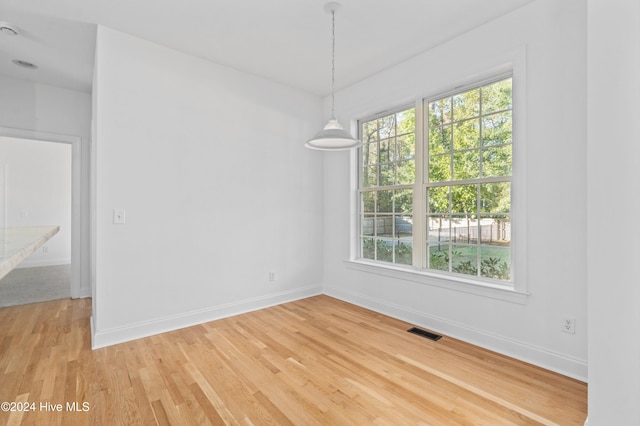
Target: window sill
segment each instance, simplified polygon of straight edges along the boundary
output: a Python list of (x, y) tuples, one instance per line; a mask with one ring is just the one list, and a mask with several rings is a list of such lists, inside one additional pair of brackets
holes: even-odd
[(376, 274), (392, 278), (416, 282), (422, 284), (468, 293), (476, 295), (519, 304), (525, 304), (530, 293), (526, 293), (502, 286), (460, 277), (450, 277), (414, 269), (410, 266), (404, 267), (368, 262), (364, 260), (345, 260), (344, 262), (347, 268), (358, 271)]

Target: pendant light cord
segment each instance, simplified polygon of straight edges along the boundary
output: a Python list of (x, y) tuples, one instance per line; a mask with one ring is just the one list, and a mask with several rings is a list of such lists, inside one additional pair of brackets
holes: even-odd
[(331, 10), (332, 16), (332, 90), (332, 107), (331, 118), (335, 121), (335, 10)]
[(339, 124), (335, 116), (335, 60), (336, 52), (335, 48), (336, 42), (335, 19), (335, 12), (340, 8), (340, 4), (336, 2), (330, 2), (325, 5), (324, 10), (327, 13), (331, 13), (332, 25), (331, 74), (331, 118), (321, 131), (320, 131), (311, 139), (306, 142), (305, 146), (312, 149), (327, 151), (335, 151), (352, 149), (361, 146), (362, 142), (355, 138)]

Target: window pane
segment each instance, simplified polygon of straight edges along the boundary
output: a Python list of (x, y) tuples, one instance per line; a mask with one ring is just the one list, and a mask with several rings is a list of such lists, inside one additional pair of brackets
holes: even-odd
[(449, 216), (445, 215), (440, 215), (436, 216), (430, 216), (427, 221), (428, 233), (428, 246), (435, 249), (440, 250), (442, 245), (447, 245), (451, 242), (450, 234), (451, 230), (450, 225), (451, 222)]
[(393, 262), (393, 241), (385, 239), (378, 239), (376, 242), (377, 256), (377, 260), (389, 262)]
[(503, 280), (510, 280), (510, 249), (498, 246), (481, 246), (481, 276), (488, 278)]
[(431, 155), (445, 153), (451, 151), (452, 143), (452, 130), (451, 126), (444, 126), (442, 127), (434, 127), (430, 128), (429, 133), (429, 154)]
[(429, 103), (429, 125), (434, 127), (451, 122), (452, 112), (451, 101), (451, 97), (446, 98), (442, 99)]
[(415, 135), (413, 134), (409, 134), (401, 136), (396, 139), (397, 155), (397, 160), (407, 160), (415, 158)]
[(453, 120), (457, 121), (478, 116), (480, 112), (480, 89), (474, 89), (461, 94), (453, 96), (452, 100), (453, 106)]
[(378, 140), (377, 125), (376, 120), (372, 121), (366, 122), (362, 124), (362, 132), (361, 139), (363, 143), (374, 142)]
[(493, 215), (489, 216), (483, 215), (481, 222), (482, 223), (481, 250), (481, 276), (488, 278), (503, 280), (510, 280), (510, 272), (511, 264), (510, 260), (511, 252), (510, 244), (511, 238), (510, 216), (506, 215)]
[(481, 243), (483, 244), (494, 245), (506, 248), (510, 248), (511, 234), (511, 230), (510, 217), (507, 215), (482, 215), (481, 222)]
[(400, 239), (395, 246), (395, 263), (410, 265), (412, 264), (412, 260), (413, 255), (412, 250), (412, 243), (411, 239)]
[(493, 114), (488, 116), (484, 116), (482, 120), (482, 132), (483, 146), (507, 144), (511, 144), (512, 140), (512, 114), (510, 110), (502, 113)]
[(476, 218), (469, 215), (457, 214), (453, 214), (451, 221), (451, 240), (455, 243), (463, 243), (470, 244), (476, 242), (477, 228), (477, 222)]
[(387, 216), (376, 216), (375, 221), (375, 231), (377, 236), (392, 237), (393, 235), (393, 217), (389, 215)]
[(460, 185), (456, 186), (453, 186), (451, 191), (452, 207), (452, 213), (469, 215), (477, 213), (477, 185)]
[(415, 130), (415, 109), (412, 108), (408, 110), (397, 113), (396, 116), (397, 135), (409, 134), (413, 135)]
[(510, 210), (510, 182), (499, 182), (497, 183), (489, 183), (480, 185), (481, 201), (480, 205), (482, 213), (508, 213)]
[(432, 187), (427, 189), (428, 207), (428, 213), (449, 213), (450, 209), (449, 191), (450, 187), (446, 186), (444, 187)]
[(395, 129), (396, 121), (396, 116), (397, 115), (394, 114), (378, 119), (379, 130), (380, 138), (383, 139), (392, 137), (396, 135), (396, 127)]
[(450, 248), (448, 244), (441, 244), (439, 245), (429, 245), (428, 250), (428, 268), (436, 270), (445, 271), (449, 271), (450, 256), (449, 255)]
[(453, 148), (456, 150), (463, 150), (475, 148), (479, 146), (480, 134), (480, 121), (477, 119), (473, 119), (455, 123), (453, 133)]
[(456, 152), (454, 154), (453, 170), (454, 170), (453, 180), (473, 179), (479, 177), (480, 173), (479, 151), (477, 150), (470, 151)]
[(413, 228), (412, 219), (410, 216), (395, 216), (395, 236), (398, 238), (410, 238), (413, 232)]
[(393, 190), (382, 190), (377, 192), (377, 205), (376, 212), (385, 212), (392, 213), (392, 204)]
[(396, 164), (396, 170), (397, 174), (395, 183), (399, 185), (406, 185), (413, 184), (415, 179), (415, 164), (413, 160), (407, 161), (402, 161)]
[(482, 154), (482, 172), (483, 176), (510, 176), (512, 173), (512, 152), (511, 145), (483, 149)]
[(429, 157), (429, 182), (436, 182), (447, 181), (451, 180), (451, 156), (447, 154), (443, 155), (435, 155)]
[(370, 191), (368, 192), (363, 192), (361, 197), (362, 201), (362, 212), (365, 213), (373, 213), (375, 210), (375, 193)]
[(379, 161), (382, 163), (386, 163), (391, 162), (395, 160), (395, 139), (384, 139), (380, 141), (379, 148)]
[(375, 186), (377, 186), (378, 171), (378, 167), (374, 165), (375, 166), (365, 166), (363, 169), (363, 187), (365, 188)]
[(375, 245), (374, 241), (376, 241), (372, 238), (362, 238), (361, 242), (362, 252), (362, 257), (368, 259), (375, 259)]
[(367, 214), (362, 218), (361, 225), (361, 232), (363, 236), (374, 236), (375, 234), (374, 224), (375, 222), (375, 215), (371, 214)]
[(392, 164), (383, 164), (378, 167), (380, 167), (379, 186), (391, 186), (395, 184), (395, 164), (391, 163)]
[(483, 114), (487, 114), (496, 111), (512, 109), (512, 80), (511, 78), (488, 85), (482, 88), (482, 104)]
[(413, 189), (395, 190), (394, 199), (394, 213), (403, 213), (407, 215), (411, 214), (413, 210), (412, 206), (413, 204)]
[(453, 245), (451, 252), (451, 271), (462, 274), (476, 276), (478, 275), (477, 258), (477, 247), (474, 245)]
[(363, 145), (363, 165), (373, 165), (378, 163), (378, 152), (377, 143), (376, 142), (372, 143), (368, 143)]

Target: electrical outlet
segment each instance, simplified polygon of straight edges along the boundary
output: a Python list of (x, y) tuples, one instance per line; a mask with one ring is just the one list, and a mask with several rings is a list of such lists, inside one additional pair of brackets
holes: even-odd
[(49, 252), (48, 247), (49, 246), (43, 246), (42, 249), (43, 253), (45, 253), (45, 254)]
[(274, 282), (276, 279), (276, 273), (274, 271), (270, 271), (268, 275), (268, 278), (270, 282)]
[(571, 334), (575, 334), (576, 318), (569, 315), (564, 315), (561, 322), (561, 331)]

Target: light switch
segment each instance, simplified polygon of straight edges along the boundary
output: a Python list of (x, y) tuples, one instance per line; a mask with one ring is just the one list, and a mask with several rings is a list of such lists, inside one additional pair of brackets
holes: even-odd
[(113, 223), (116, 224), (125, 224), (125, 210), (123, 209), (114, 209), (113, 212)]

